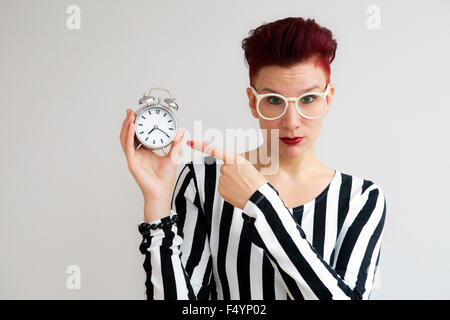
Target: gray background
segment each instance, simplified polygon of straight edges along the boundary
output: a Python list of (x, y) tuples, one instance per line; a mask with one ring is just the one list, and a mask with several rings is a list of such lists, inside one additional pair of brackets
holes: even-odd
[[(258, 122), (250, 114), (245, 89), (249, 82), (240, 42), (250, 30), (266, 22), (290, 16), (313, 18), (320, 24), (332, 30), (338, 42), (337, 56), (332, 65), (331, 81), (336, 85), (335, 97), (316, 145), (318, 158), (330, 167), (373, 180), (384, 189), (387, 201), (387, 214), (380, 266), (381, 283), (371, 297), (375, 299), (448, 299), (450, 284), (448, 184), (450, 155), (447, 139), (450, 135), (448, 87), (450, 46), (450, 1), (443, 1), (166, 1), (60, 1), (0, 1), (0, 133), (1, 137), (0, 194), (0, 299), (145, 299), (143, 258), (138, 249), (140, 239), (136, 226), (143, 219), (143, 197), (128, 169), (118, 136), (127, 106), (136, 110), (136, 101), (145, 89), (160, 86), (172, 89), (180, 105), (179, 119), (181, 127), (192, 132), (194, 121), (202, 121), (203, 129), (258, 128)], [(81, 30), (68, 30), (66, 9), (72, 3), (81, 8)], [(69, 290), (66, 286), (68, 265), (78, 265), (81, 269), (81, 290)], [(373, 3), (381, 8), (381, 30), (371, 30), (365, 25), (369, 15), (365, 10)]]

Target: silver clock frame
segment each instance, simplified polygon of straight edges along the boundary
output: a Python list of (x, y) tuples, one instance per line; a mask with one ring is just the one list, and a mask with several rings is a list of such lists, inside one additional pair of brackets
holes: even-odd
[[(178, 110), (178, 105), (175, 101), (175, 99), (170, 91), (166, 89), (162, 88), (152, 88), (145, 92), (142, 98), (138, 101), (139, 107), (136, 112), (135, 127), (135, 147), (137, 151), (139, 148), (143, 147), (149, 150), (154, 151), (162, 149), (163, 153), (166, 154), (168, 153), (167, 147), (172, 143), (175, 136), (178, 128), (178, 123), (177, 118), (175, 114), (172, 109)], [(137, 133), (137, 122), (141, 114), (142, 114), (153, 108), (158, 108), (162, 109), (167, 112), (173, 117), (175, 126), (175, 133), (171, 139), (165, 144), (161, 146), (157, 147), (153, 147), (147, 144), (141, 139)], [(170, 98), (163, 99), (164, 105), (161, 101), (160, 97), (155, 98), (149, 94), (154, 90), (160, 90), (165, 91), (170, 94)]]

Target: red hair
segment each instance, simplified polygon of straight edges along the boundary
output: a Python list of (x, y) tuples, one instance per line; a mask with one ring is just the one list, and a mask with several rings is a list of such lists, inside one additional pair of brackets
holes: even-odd
[(320, 67), (325, 71), (328, 83), (330, 80), (330, 64), (334, 60), (337, 43), (330, 30), (317, 24), (314, 19), (309, 19), (305, 20), (300, 17), (289, 17), (261, 25), (257, 28), (250, 31), (248, 37), (242, 40), (242, 47), (245, 53), (245, 59), (249, 68), (250, 83), (253, 87), (255, 78), (259, 70), (264, 66), (275, 65), (283, 67), (288, 67), (298, 63), (312, 61), (316, 66)]

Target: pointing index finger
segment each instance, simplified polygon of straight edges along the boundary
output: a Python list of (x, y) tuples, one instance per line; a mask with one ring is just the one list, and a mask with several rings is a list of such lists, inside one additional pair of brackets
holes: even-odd
[(220, 159), (226, 163), (235, 163), (237, 158), (237, 155), (235, 154), (216, 147), (212, 145), (205, 142), (200, 142), (193, 140), (191, 140), (187, 142), (192, 148), (207, 154), (216, 158)]

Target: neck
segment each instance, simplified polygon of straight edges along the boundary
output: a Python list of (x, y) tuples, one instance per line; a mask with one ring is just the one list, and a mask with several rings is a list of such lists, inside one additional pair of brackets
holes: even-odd
[[(316, 157), (315, 153), (314, 146), (308, 150), (301, 156), (297, 158), (288, 158), (278, 155), (279, 166), (276, 174), (274, 175), (278, 178), (284, 180), (289, 180), (293, 179), (297, 181), (307, 181), (321, 166), (321, 164)], [(270, 164), (261, 165), (258, 155), (258, 171), (262, 166), (266, 167), (272, 165)], [(261, 146), (257, 150), (259, 156)]]

